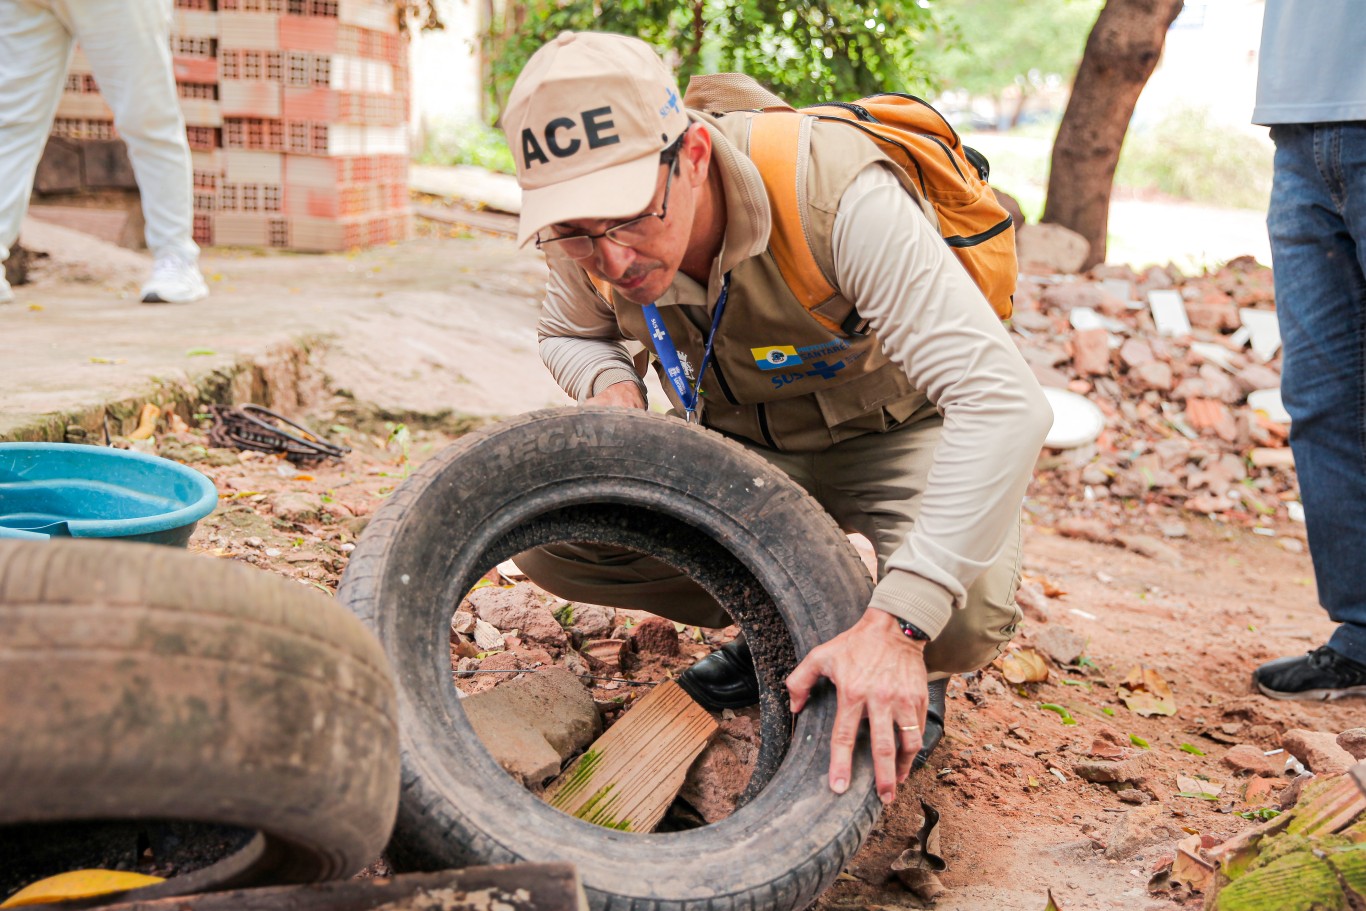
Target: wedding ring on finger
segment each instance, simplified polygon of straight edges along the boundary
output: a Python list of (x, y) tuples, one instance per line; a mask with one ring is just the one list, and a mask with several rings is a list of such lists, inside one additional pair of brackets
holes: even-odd
[(899, 725), (897, 726), (899, 730), (905, 732), (912, 731), (916, 731), (920, 729), (920, 726), (916, 724), (912, 724), (908, 725)]

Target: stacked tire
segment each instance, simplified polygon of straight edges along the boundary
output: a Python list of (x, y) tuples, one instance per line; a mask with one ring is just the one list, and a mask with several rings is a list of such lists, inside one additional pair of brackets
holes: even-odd
[(323, 881), (353, 874), (380, 855), (395, 815), (399, 787), (395, 693), (388, 661), (372, 634), (331, 598), (279, 576), (230, 562), (144, 544), (71, 540), (47, 542), (0, 542), (0, 779), (0, 827), (10, 835), (36, 825), (83, 821), (172, 820), (239, 828), (253, 834), (248, 845), (212, 867), (135, 893), (140, 897), (252, 885)]

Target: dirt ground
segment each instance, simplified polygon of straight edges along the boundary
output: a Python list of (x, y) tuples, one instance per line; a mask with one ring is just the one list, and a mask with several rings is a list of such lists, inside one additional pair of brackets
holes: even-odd
[[(997, 668), (951, 682), (948, 734), (930, 766), (912, 777), (839, 881), (821, 900), (820, 907), (922, 907), (890, 874), (890, 865), (920, 827), (922, 799), (941, 814), (941, 853), (948, 864), (937, 908), (1043, 911), (1049, 889), (1063, 910), (1190, 907), (1200, 899), (1148, 893), (1148, 879), (1183, 834), (1197, 831), (1222, 839), (1256, 823), (1234, 814), (1273, 806), (1288, 776), (1267, 776), (1263, 789), (1244, 799), (1248, 778), (1238, 778), (1220, 759), (1236, 743), (1275, 751), (1284, 732), (1295, 727), (1336, 732), (1360, 723), (1361, 702), (1326, 704), (1283, 703), (1250, 694), (1247, 674), (1260, 661), (1309, 649), (1323, 640), (1331, 626), (1317, 606), (1302, 526), (1287, 524), (1270, 537), (1188, 515), (1149, 513), (1147, 520), (1180, 534), (1152, 556), (1057, 533), (1057, 504), (1030, 497), (1025, 576), (1033, 592), (1020, 642), (1027, 645), (1063, 629), (1080, 637), (1083, 659), (1065, 668), (1052, 661), (1048, 682), (1010, 685)], [(440, 433), (390, 426), (360, 429), (317, 423), (328, 435), (355, 448), (344, 461), (300, 469), (269, 455), (204, 449), (200, 433), (159, 437), (160, 452), (185, 459), (211, 476), (224, 496), (220, 506), (196, 531), (191, 549), (254, 564), (332, 592), (367, 517), (413, 467), (453, 439)], [(1119, 857), (1105, 856), (1126, 814), (1136, 812), (1113, 789), (1079, 779), (1073, 766), (1096, 754), (1104, 758), (1144, 755), (1148, 775), (1128, 798), (1148, 800), (1144, 824), (1153, 841)], [(1141, 717), (1126, 709), (1115, 689), (1140, 664), (1169, 682), (1177, 708), (1174, 716)], [(1218, 799), (1179, 797), (1178, 774), (1209, 781)], [(651, 680), (672, 668), (648, 661), (629, 664), (623, 674)], [(681, 666), (703, 647), (685, 635)], [(622, 694), (596, 690), (601, 705)], [(1073, 723), (1041, 705), (1062, 706)], [(1267, 758), (1279, 771), (1286, 754)]]
[[(1222, 760), (1235, 745), (1278, 751), (1283, 733), (1296, 728), (1335, 732), (1362, 724), (1366, 702), (1323, 704), (1277, 702), (1251, 693), (1248, 674), (1261, 660), (1307, 651), (1325, 640), (1331, 626), (1317, 604), (1303, 526), (1284, 519), (1262, 521), (1257, 532), (1236, 521), (1226, 525), (1155, 500), (1136, 503), (1123, 528), (1151, 543), (1135, 551), (1079, 536), (1087, 505), (1042, 473), (1026, 503), (1026, 623), (1017, 644), (1064, 651), (1071, 632), (1076, 661), (1048, 661), (1048, 681), (1012, 684), (998, 667), (951, 682), (947, 736), (929, 767), (913, 775), (840, 879), (818, 903), (821, 908), (922, 908), (889, 870), (921, 825), (921, 800), (941, 813), (939, 852), (947, 863), (937, 909), (1043, 911), (1050, 889), (1061, 911), (1198, 907), (1199, 897), (1149, 892), (1149, 878), (1187, 832), (1225, 838), (1257, 823), (1237, 813), (1272, 807), (1292, 777), (1282, 773), (1286, 753), (1267, 756), (1268, 773), (1254, 779), (1235, 773)], [(207, 449), (201, 428), (178, 434), (162, 426), (155, 440), (137, 445), (192, 464), (213, 478), (221, 493), (220, 508), (197, 529), (190, 548), (219, 558), (241, 560), (332, 593), (369, 515), (417, 465), (454, 439), (443, 432), (376, 421), (358, 422), (348, 399), (320, 403), (305, 419), (331, 439), (354, 448), (344, 461), (297, 468), (268, 455)], [(1149, 668), (1171, 687), (1175, 715), (1143, 717), (1127, 709), (1117, 689), (1135, 667)], [(336, 270), (340, 258), (265, 260), (258, 281), (298, 285)], [(1096, 759), (1135, 758), (1142, 770), (1125, 793), (1080, 778), (1076, 765)], [(442, 261), (442, 244), (469, 244), (465, 233), (429, 225), (411, 248), (427, 263)], [(401, 288), (408, 252), (399, 248), (345, 259), (363, 269), (382, 261), (391, 284)], [(447, 306), (433, 274), (423, 273), (432, 290), (411, 305), (414, 320)], [(540, 370), (530, 343), (506, 366), (509, 372)], [(623, 670), (644, 677), (676, 668), (646, 661)], [(1188, 796), (1177, 775), (1192, 778), (1215, 799)], [(431, 386), (405, 356), (403, 382)], [(458, 293), (473, 302), (486, 289), (464, 278)], [(682, 662), (704, 649), (685, 632)], [(377, 317), (362, 328), (373, 337), (388, 324)], [(599, 702), (614, 700), (619, 691), (598, 691)], [(528, 274), (518, 273), (519, 288), (536, 284)], [(243, 261), (233, 267), (245, 274), (256, 265)]]

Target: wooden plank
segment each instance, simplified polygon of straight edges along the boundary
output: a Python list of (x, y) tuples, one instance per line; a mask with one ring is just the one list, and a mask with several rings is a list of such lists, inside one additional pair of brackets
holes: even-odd
[(570, 815), (602, 826), (637, 832), (652, 832), (681, 787), (691, 765), (718, 729), (715, 719), (670, 679), (658, 685), (600, 738), (546, 789), (546, 801)]
[[(441, 908), (448, 911), (589, 911), (575, 866), (567, 863), (525, 863), (499, 866), (480, 866), (430, 873), (403, 874), (391, 877), (341, 881), (314, 885), (261, 888), (132, 902), (100, 906), (106, 911), (367, 911), (392, 907)], [(426, 901), (394, 905), (404, 899), (428, 897)]]

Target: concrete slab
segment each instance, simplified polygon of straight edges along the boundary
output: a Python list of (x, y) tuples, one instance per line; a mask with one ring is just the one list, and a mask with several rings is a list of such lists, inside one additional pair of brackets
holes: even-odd
[(466, 203), (514, 214), (521, 213), (521, 192), (514, 176), (470, 166), (414, 165), (409, 168), (409, 187), (417, 192), (460, 200)]
[(318, 256), (268, 251), (208, 250), (201, 260), (212, 292), (207, 300), (188, 305), (143, 305), (137, 294), (151, 259), (58, 226), (27, 220), (21, 237), (26, 246), (49, 254), (35, 266), (35, 282), (16, 288), (17, 302), (0, 306), (0, 440), (62, 440), (69, 424), (96, 432), (107, 415), (114, 433), (130, 428), (141, 402), (255, 401), (290, 411), (310, 389), (342, 389), (362, 404), (392, 414), (498, 416), (569, 402), (538, 360), (535, 328), (545, 271), (540, 254), (516, 250), (509, 239), (432, 237), (350, 254)]

